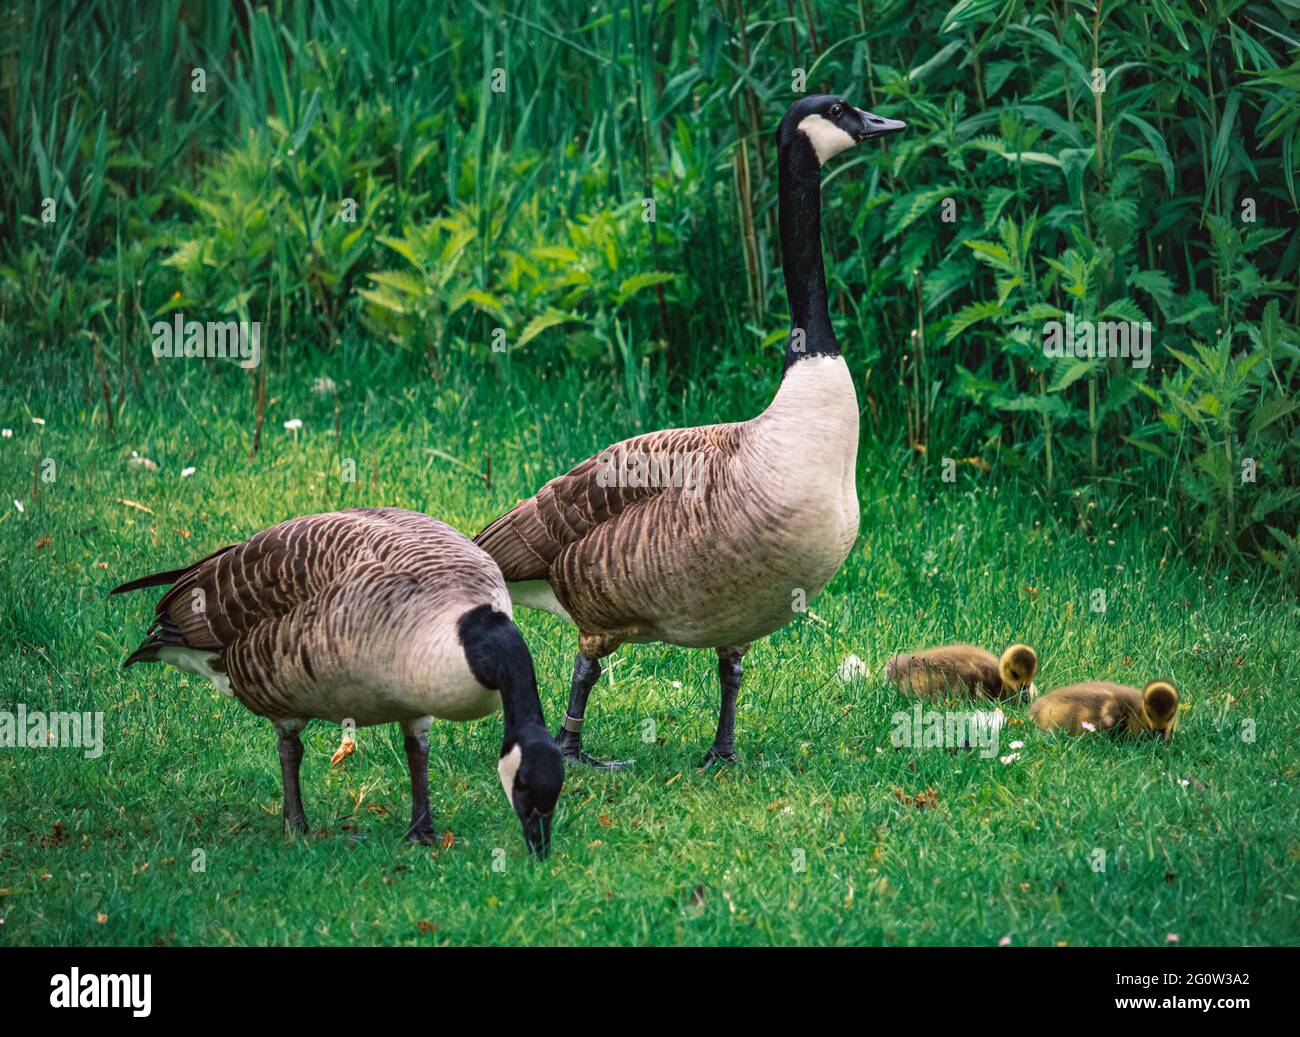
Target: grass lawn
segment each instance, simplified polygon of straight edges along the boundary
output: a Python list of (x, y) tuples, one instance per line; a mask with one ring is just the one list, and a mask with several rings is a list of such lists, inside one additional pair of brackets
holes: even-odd
[[(130, 398), (106, 437), (103, 408), (79, 391), (7, 381), (0, 423), (15, 435), (0, 440), (0, 709), (103, 711), (105, 751), (95, 760), (74, 749), (0, 750), (0, 942), (22, 944), (711, 944), (1138, 944), (1296, 943), (1300, 937), (1298, 606), (1275, 579), (1206, 573), (1180, 555), (1146, 501), (1060, 511), (964, 465), (955, 485), (889, 468), (866, 443), (859, 463), (862, 532), (852, 556), (808, 613), (750, 651), (736, 730), (741, 766), (703, 774), (695, 766), (712, 737), (718, 697), (713, 654), (654, 645), (621, 648), (592, 696), (585, 745), (599, 755), (636, 757), (635, 768), (612, 776), (570, 770), (549, 860), (531, 862), (497, 779), (500, 715), (472, 724), (435, 723), (430, 764), (435, 824), (455, 840), (435, 852), (403, 842), (410, 791), (397, 727), (363, 729), (356, 753), (331, 770), (338, 730), (318, 721), (305, 733), (304, 800), (313, 835), (293, 842), (281, 834), (279, 771), (271, 726), (197, 679), (163, 667), (117, 668), (143, 633), (157, 593), (107, 599), (116, 582), (185, 563), (288, 516), (378, 503), (424, 510), (470, 533), (573, 462), (635, 429), (606, 410), (600, 392), (562, 383), (505, 395), (488, 379), (474, 389), (403, 388), (393, 371), (360, 370), (341, 381), (338, 441), (334, 398), (273, 376), (261, 453), (247, 460), (251, 407), (245, 375), (201, 367)], [(907, 706), (881, 679), (891, 652), (959, 638), (999, 648), (1024, 639), (1041, 653), (1040, 690), (1088, 678), (1173, 679), (1188, 705), (1173, 745), (1042, 735), (1013, 704), (999, 754), (891, 747), (891, 714)], [(577, 638), (558, 619), (520, 609), (516, 615), (533, 651), (548, 721), (560, 718)], [(743, 402), (701, 399), (679, 401), (655, 422), (700, 422), (744, 416)], [(845, 682), (836, 671), (850, 653), (867, 663), (868, 676)], [(491, 454), (492, 487), (442, 454), (477, 471)], [(340, 457), (356, 460), (357, 482), (340, 482)], [(55, 459), (54, 482), (33, 480), (44, 458)], [(743, 394), (757, 411), (772, 389)], [(133, 449), (160, 467), (130, 463)]]

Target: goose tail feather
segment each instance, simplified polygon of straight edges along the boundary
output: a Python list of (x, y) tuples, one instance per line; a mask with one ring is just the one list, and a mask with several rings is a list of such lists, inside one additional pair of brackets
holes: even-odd
[(169, 585), (175, 582), (190, 569), (190, 565), (179, 569), (150, 574), (122, 584), (112, 589), (109, 594), (114, 595), (156, 586)]
[(178, 626), (167, 617), (160, 617), (149, 630), (145, 640), (132, 652), (122, 664), (123, 669), (135, 664), (162, 661), (158, 652), (167, 647), (188, 647)]
[(109, 594), (114, 595), (151, 587), (174, 584), (186, 574), (238, 545), (229, 545), (220, 549), (192, 564), (177, 569), (150, 574), (122, 584), (112, 589)]
[(162, 646), (151, 638), (143, 642), (130, 654), (122, 664), (121, 668), (125, 669), (137, 663), (159, 662), (158, 651)]

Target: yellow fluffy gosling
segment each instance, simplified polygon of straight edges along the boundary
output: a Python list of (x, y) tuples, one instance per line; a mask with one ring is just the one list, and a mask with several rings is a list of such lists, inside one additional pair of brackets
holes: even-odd
[(887, 664), (886, 678), (904, 693), (930, 699), (968, 695), (978, 698), (1003, 700), (1018, 696), (1023, 700), (1031, 701), (1038, 695), (1033, 680), (1039, 665), (1035, 650), (1025, 644), (1013, 644), (1004, 651), (1000, 659), (982, 648), (958, 643), (895, 656)]
[(1177, 690), (1168, 681), (1152, 681), (1143, 689), (1102, 681), (1090, 681), (1053, 690), (1033, 703), (1029, 712), (1030, 719), (1042, 730), (1058, 730), (1073, 734), (1094, 730), (1134, 735), (1149, 734), (1170, 741), (1178, 724), (1179, 700)]

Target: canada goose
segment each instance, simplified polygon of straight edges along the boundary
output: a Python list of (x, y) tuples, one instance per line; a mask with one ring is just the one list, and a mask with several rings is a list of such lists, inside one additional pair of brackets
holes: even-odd
[(1091, 681), (1055, 689), (1037, 700), (1029, 710), (1030, 719), (1044, 731), (1058, 730), (1073, 734), (1094, 730), (1134, 735), (1149, 734), (1171, 741), (1179, 720), (1179, 699), (1177, 691), (1170, 682), (1157, 680), (1149, 683), (1140, 692), (1137, 688), (1104, 681)]
[(1015, 644), (1008, 647), (999, 658), (979, 647), (958, 643), (891, 657), (886, 668), (886, 678), (902, 692), (925, 698), (942, 698), (949, 695), (971, 695), (976, 698), (1033, 700), (1038, 694), (1033, 681), (1038, 665), (1036, 652), (1027, 645)]
[(833, 577), (855, 541), (859, 519), (855, 477), (859, 414), (854, 384), (831, 327), (820, 237), (820, 166), (825, 160), (855, 143), (905, 128), (903, 123), (870, 115), (831, 95), (803, 97), (789, 108), (778, 129), (780, 238), (791, 322), (781, 386), (765, 412), (746, 422), (657, 431), (626, 439), (552, 480), (481, 531), (475, 539), (501, 566), (514, 602), (552, 612), (578, 626), (579, 642), (569, 705), (558, 737), (567, 760), (610, 769), (628, 762), (600, 763), (581, 750), (581, 732), (588, 696), (601, 671), (600, 660), (624, 643), (655, 642), (716, 650), (722, 695), (716, 737), (702, 765), (735, 760), (733, 729), (744, 654), (752, 642), (784, 626)]
[(289, 832), (307, 833), (299, 782), (302, 730), (313, 717), (362, 726), (400, 722), (412, 785), (411, 840), (422, 843), (436, 842), (428, 799), (428, 732), (433, 717), (470, 721), (503, 707), (504, 736), (498, 768), (503, 787), (521, 821), (528, 847), (540, 857), (548, 850), (552, 814), (564, 777), (560, 751), (544, 722), (529, 651), (511, 619), (511, 603), (498, 567), (456, 530), (426, 515), (394, 508), (373, 508), (314, 515), (283, 522), (181, 569), (149, 575), (116, 587), (111, 594), (169, 584), (147, 637), (122, 665), (160, 661), (204, 677), (277, 728), (284, 790), (283, 818)]

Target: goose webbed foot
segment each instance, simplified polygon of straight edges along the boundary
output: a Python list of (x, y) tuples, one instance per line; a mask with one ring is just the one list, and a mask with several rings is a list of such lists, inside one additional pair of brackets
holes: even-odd
[(571, 766), (581, 766), (601, 771), (616, 771), (631, 767), (635, 761), (630, 759), (605, 761), (595, 758), (582, 749), (580, 739), (568, 730), (562, 729), (557, 734), (557, 739), (565, 764)]
[(419, 845), (432, 846), (442, 843), (442, 835), (430, 827), (426, 829), (421, 829), (413, 828), (409, 830), (406, 838), (410, 843)]
[(566, 764), (587, 767), (595, 770), (611, 772), (626, 769), (632, 767), (636, 761), (631, 759), (613, 760), (600, 760), (580, 749), (576, 749), (570, 752), (564, 752), (563, 756)]
[(699, 765), (699, 770), (708, 770), (717, 765), (721, 764), (734, 765), (740, 763), (740, 758), (734, 748), (726, 747), (712, 746), (707, 752)]
[(423, 804), (418, 803), (413, 804), (411, 820), (406, 836), (407, 840), (414, 844), (431, 846), (439, 844), (442, 840), (442, 834), (434, 829), (426, 792), (426, 798)]

